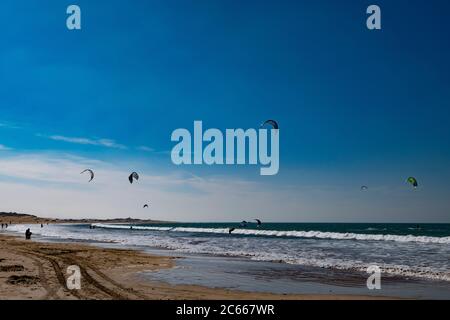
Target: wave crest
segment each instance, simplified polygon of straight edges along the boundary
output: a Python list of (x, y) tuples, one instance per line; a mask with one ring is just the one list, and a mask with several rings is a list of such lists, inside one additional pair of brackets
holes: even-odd
[[(239, 229), (233, 230), (233, 235), (265, 236), (266, 237), (287, 237), (310, 238), (323, 239), (346, 240), (384, 241), (408, 242), (425, 243), (446, 244), (450, 244), (450, 237), (436, 237), (424, 236), (402, 235), (380, 234), (369, 234), (347, 233), (312, 231), (293, 231), (271, 230)], [(162, 227), (140, 226), (132, 226), (133, 230), (165, 231), (170, 232), (210, 233), (217, 234), (228, 234), (229, 232), (227, 228), (205, 228), (183, 227)], [(107, 224), (94, 224), (92, 225), (99, 228), (116, 229), (130, 229), (131, 226)]]

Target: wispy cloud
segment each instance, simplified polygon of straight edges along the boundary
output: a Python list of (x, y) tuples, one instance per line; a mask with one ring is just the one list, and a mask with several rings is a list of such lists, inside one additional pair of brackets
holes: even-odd
[(4, 145), (0, 144), (0, 151), (5, 151), (12, 150), (12, 149)]
[(135, 148), (140, 151), (151, 152), (152, 152), (156, 151), (152, 148), (145, 146), (139, 146)]
[[(418, 198), (416, 193), (390, 192), (384, 195), (384, 204), (380, 208), (379, 197), (372, 196), (373, 200), (368, 200), (368, 194), (362, 195), (357, 187), (355, 192), (347, 189), (316, 186), (279, 184), (272, 180), (260, 179), (253, 181), (231, 176), (201, 176), (180, 170), (166, 171), (158, 167), (149, 167), (142, 163), (136, 163), (131, 169), (129, 163), (104, 161), (81, 157), (75, 155), (39, 153), (35, 154), (7, 155), (0, 157), (0, 193), (2, 197), (2, 210), (7, 211), (27, 212), (43, 216), (74, 218), (98, 217), (106, 218), (133, 217), (180, 221), (242, 221), (242, 219), (258, 218), (264, 221), (297, 221), (318, 222), (337, 221), (344, 222), (369, 221), (382, 222), (395, 216), (395, 221), (426, 221), (423, 212), (428, 209), (430, 203), (438, 205), (434, 209), (436, 221), (448, 221), (448, 212), (450, 208), (445, 192), (422, 193), (422, 197)], [(141, 177), (134, 185), (127, 182), (131, 170), (136, 170)], [(96, 176), (92, 182), (88, 182), (89, 177), (80, 173), (87, 168), (94, 170)], [(149, 210), (142, 210), (143, 203), (151, 203)], [(402, 210), (398, 209), (400, 203)], [(424, 201), (426, 196), (429, 201)]]
[[(122, 149), (126, 149), (128, 148), (124, 145), (118, 143), (114, 140), (110, 139), (95, 139), (79, 137), (70, 137), (59, 135), (52, 135), (48, 136), (44, 136), (52, 140), (65, 142), (77, 144), (88, 145), (101, 146), (111, 148)], [(41, 136), (43, 135), (38, 135)]]
[[(184, 221), (212, 220), (223, 221), (227, 220), (241, 221), (243, 212), (252, 216), (257, 214), (262, 219), (269, 218), (271, 213), (278, 210), (295, 211), (297, 197), (291, 196), (291, 202), (284, 200), (284, 193), (276, 192), (258, 184), (249, 185), (227, 177), (201, 178), (193, 174), (181, 172), (166, 172), (153, 168), (136, 168), (140, 176), (139, 181), (132, 185), (128, 182), (129, 168), (119, 163), (111, 163), (98, 160), (52, 154), (28, 154), (0, 157), (0, 194), (2, 194), (2, 209), (10, 211), (30, 212), (38, 215), (66, 217), (134, 217)], [(79, 173), (88, 168), (94, 170), (96, 176), (92, 182), (88, 182), (88, 177)], [(142, 204), (151, 201), (151, 210), (142, 210)]]
[(21, 129), (22, 127), (17, 125), (13, 123), (5, 122), (0, 121), (0, 128), (17, 129)]

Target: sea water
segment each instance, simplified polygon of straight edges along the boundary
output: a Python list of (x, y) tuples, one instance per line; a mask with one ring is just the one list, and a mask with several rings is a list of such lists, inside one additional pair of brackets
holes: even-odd
[[(398, 277), (436, 280), (450, 282), (450, 224), (352, 224), (330, 223), (264, 223), (259, 228), (254, 222), (240, 228), (238, 223), (163, 223), (165, 224), (133, 225), (105, 224), (94, 224), (95, 229), (90, 229), (89, 225), (84, 224), (58, 225), (46, 225), (42, 228), (38, 225), (15, 225), (8, 227), (9, 231), (24, 233), (28, 227), (36, 235), (52, 239), (95, 241), (111, 243), (119, 246), (168, 249), (176, 253), (208, 255), (219, 257), (239, 257), (262, 262), (277, 262), (305, 267), (317, 267), (330, 270), (365, 272), (369, 265), (378, 265), (384, 274)], [(236, 227), (230, 235), (229, 227)]]

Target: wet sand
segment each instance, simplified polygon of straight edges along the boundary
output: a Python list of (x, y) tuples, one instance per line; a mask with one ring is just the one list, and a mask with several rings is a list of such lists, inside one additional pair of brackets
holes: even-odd
[[(154, 255), (132, 250), (102, 248), (80, 243), (47, 243), (27, 240), (4, 234), (0, 234), (0, 299), (135, 299), (169, 300), (176, 299), (323, 299), (374, 299), (374, 297), (350, 295), (314, 295), (302, 294), (288, 295), (210, 288), (194, 285), (173, 285), (166, 283), (143, 279), (139, 274), (143, 272), (154, 271), (173, 267), (176, 260), (172, 257)], [(81, 290), (68, 290), (66, 285), (67, 267), (75, 264), (81, 271)]]

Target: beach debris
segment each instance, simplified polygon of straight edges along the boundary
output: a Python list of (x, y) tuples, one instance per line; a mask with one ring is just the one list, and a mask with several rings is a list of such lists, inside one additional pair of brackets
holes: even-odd
[(144, 204), (143, 208), (148, 208), (148, 204)]
[(13, 275), (9, 277), (8, 276), (7, 283), (15, 285), (18, 284), (28, 285), (32, 285), (38, 283), (39, 283), (40, 279), (39, 277), (23, 275)]
[(94, 172), (90, 169), (86, 169), (84, 170), (79, 174), (82, 174), (86, 172), (89, 172), (90, 174), (90, 178), (89, 182), (91, 182), (93, 180), (94, 176)]
[(139, 179), (139, 175), (135, 172), (132, 172), (128, 178), (129, 182), (132, 184), (134, 180), (138, 180)]
[(229, 235), (230, 234), (236, 229), (234, 228), (229, 228), (228, 233), (229, 231)]
[(0, 266), (0, 272), (19, 272), (24, 270), (24, 266), (22, 265), (6, 265), (4, 266)]
[(278, 123), (274, 120), (269, 120), (271, 119), (267, 120), (261, 124), (261, 128), (267, 125), (271, 125), (273, 128), (274, 129), (279, 129)]
[(361, 186), (360, 190), (363, 191), (369, 190), (368, 189), (368, 187), (364, 185), (362, 186)]
[(407, 182), (411, 184), (414, 188), (415, 190), (418, 186), (418, 183), (416, 179), (417, 178), (411, 177), (410, 176), (407, 180)]
[(262, 224), (261, 220), (257, 219), (253, 219), (257, 222), (257, 227), (260, 227)]

